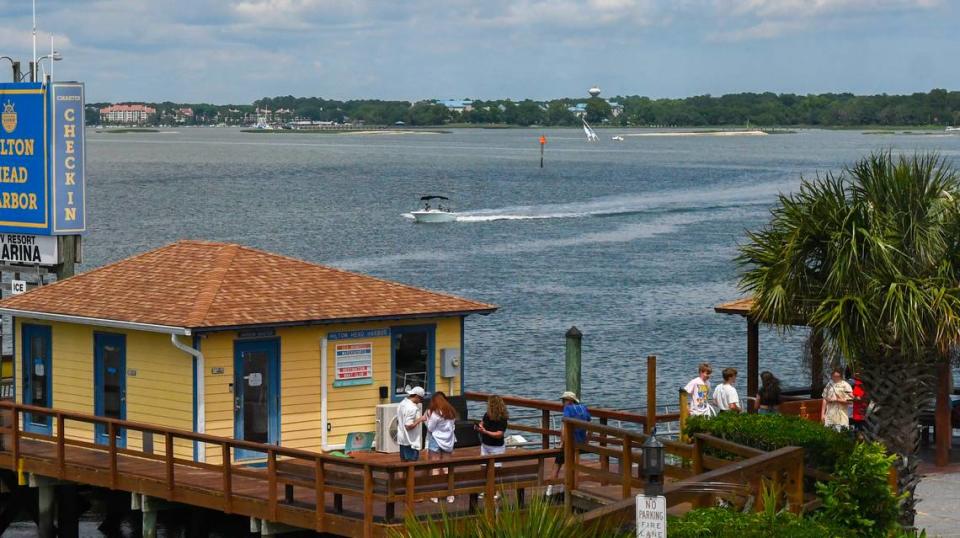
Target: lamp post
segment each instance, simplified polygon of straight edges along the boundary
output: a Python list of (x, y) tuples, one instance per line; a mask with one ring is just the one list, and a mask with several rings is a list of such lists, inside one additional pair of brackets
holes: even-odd
[(664, 452), (664, 448), (662, 444), (656, 437), (654, 429), (642, 445), (644, 466), (643, 470), (645, 478), (645, 495), (650, 496), (658, 496), (662, 494), (663, 490), (663, 476), (665, 464)]
[[(60, 61), (63, 59), (62, 54), (58, 51), (52, 51), (51, 54), (45, 55), (38, 58), (36, 64), (35, 69), (42, 69), (41, 62), (46, 59), (50, 59), (50, 73), (49, 78), (52, 79), (53, 67), (53, 62)], [(32, 78), (36, 81), (36, 76)]]
[(20, 72), (20, 62), (15, 60), (8, 56), (0, 56), (0, 59), (4, 59), (8, 60), (11, 64), (13, 72), (13, 82), (18, 82), (21, 77)]

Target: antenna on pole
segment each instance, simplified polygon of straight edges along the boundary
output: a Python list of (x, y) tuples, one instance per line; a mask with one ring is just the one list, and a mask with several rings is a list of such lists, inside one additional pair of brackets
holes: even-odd
[(33, 47), (33, 54), (31, 60), (32, 63), (31, 68), (31, 82), (36, 81), (37, 43), (37, 35), (36, 12), (36, 0), (32, 0), (33, 27), (32, 35)]
[(54, 38), (52, 32), (50, 35), (50, 73), (48, 77), (48, 82), (52, 82), (54, 67), (55, 58), (54, 60), (55, 53), (53, 44)]

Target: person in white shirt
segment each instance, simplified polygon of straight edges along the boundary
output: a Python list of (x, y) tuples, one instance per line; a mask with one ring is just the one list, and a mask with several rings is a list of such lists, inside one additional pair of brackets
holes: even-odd
[[(457, 413), (443, 392), (437, 391), (432, 394), (428, 409), (425, 414), (426, 417), (428, 460), (435, 461), (446, 459), (453, 454), (456, 441), (455, 432)], [(446, 475), (447, 469), (433, 469), (430, 475), (438, 475), (441, 471)], [(448, 496), (446, 500), (450, 503), (455, 501), (455, 496)], [(435, 497), (430, 500), (436, 504), (439, 499)]]
[(712, 369), (709, 363), (701, 363), (698, 369), (699, 375), (687, 383), (684, 389), (690, 396), (689, 415), (696, 416), (711, 415), (711, 410), (708, 402), (709, 394), (709, 379), (712, 373)]
[(722, 371), (723, 383), (715, 388), (712, 398), (719, 412), (740, 412), (739, 397), (737, 390), (734, 386), (738, 371), (734, 368), (726, 368)]
[(400, 447), (400, 455), (401, 461), (418, 461), (422, 445), (422, 425), (428, 417), (420, 415), (420, 406), (424, 400), (425, 390), (421, 387), (417, 386), (407, 391), (408, 396), (399, 405), (397, 409), (398, 426), (397, 430), (397, 441)]

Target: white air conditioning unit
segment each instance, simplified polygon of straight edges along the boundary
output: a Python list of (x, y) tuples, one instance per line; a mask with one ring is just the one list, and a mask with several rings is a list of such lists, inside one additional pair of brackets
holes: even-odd
[(389, 404), (381, 404), (376, 406), (376, 439), (375, 444), (377, 452), (394, 453), (399, 452), (399, 445), (397, 441), (398, 422), (397, 415), (397, 409), (400, 403), (393, 403)]

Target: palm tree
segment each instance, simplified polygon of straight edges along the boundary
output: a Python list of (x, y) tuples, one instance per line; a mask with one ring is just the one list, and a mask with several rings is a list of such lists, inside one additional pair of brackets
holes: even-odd
[(918, 413), (932, 396), (932, 377), (937, 365), (947, 360), (960, 339), (960, 186), (952, 167), (936, 154), (896, 157), (888, 152), (870, 155), (838, 175), (826, 174), (811, 181), (803, 180), (797, 193), (780, 196), (768, 226), (748, 234), (748, 242), (740, 247), (741, 287), (755, 295), (754, 317), (783, 327), (801, 319), (824, 336), (826, 346), (860, 372), (873, 406), (867, 418), (867, 439), (881, 441), (897, 457), (898, 489), (905, 494), (900, 523), (912, 527), (915, 513), (914, 491), (917, 485)]

